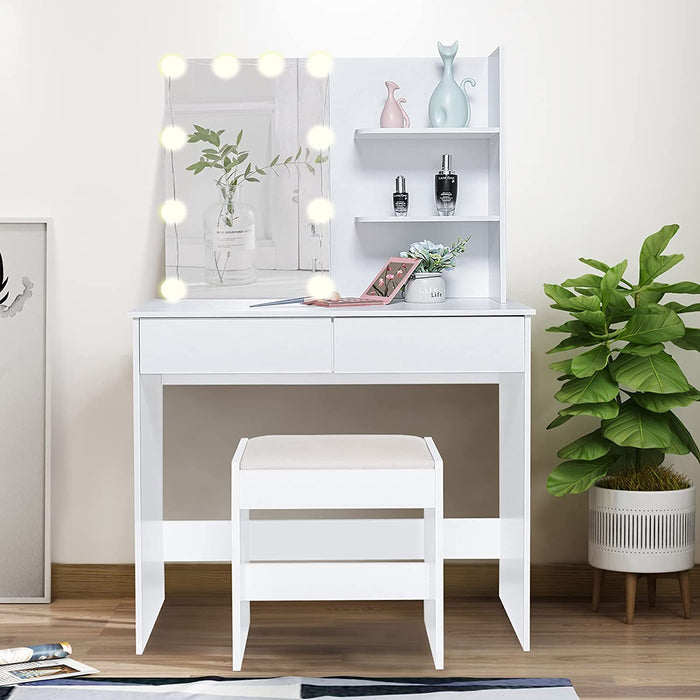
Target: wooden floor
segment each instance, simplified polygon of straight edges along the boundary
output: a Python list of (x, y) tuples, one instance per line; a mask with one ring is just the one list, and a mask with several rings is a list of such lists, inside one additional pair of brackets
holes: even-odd
[[(534, 599), (532, 613), (532, 652), (522, 653), (499, 602), (491, 598), (449, 599), (446, 604), (446, 670), (437, 674), (432, 667), (419, 602), (364, 603), (253, 603), (251, 630), (241, 675), (490, 676), (543, 676), (571, 678), (581, 698), (700, 698), (700, 618), (683, 620), (678, 598), (659, 598), (656, 609), (649, 609), (642, 589), (633, 626), (624, 625), (624, 600), (604, 601), (598, 614), (591, 612), (589, 601), (582, 599)], [(134, 605), (132, 599), (60, 599), (50, 605), (0, 605), (0, 647), (56, 641), (71, 641), (75, 657), (100, 669), (106, 676), (230, 676), (230, 602), (221, 595), (169, 595), (144, 656), (134, 656)]]

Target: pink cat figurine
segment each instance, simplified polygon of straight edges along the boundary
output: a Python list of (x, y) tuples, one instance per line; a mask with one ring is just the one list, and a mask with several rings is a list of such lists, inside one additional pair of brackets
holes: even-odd
[(406, 101), (404, 97), (397, 100), (394, 93), (400, 87), (392, 81), (385, 81), (388, 93), (387, 99), (381, 114), (380, 121), (381, 128), (406, 128), (410, 127), (410, 119), (403, 107)]

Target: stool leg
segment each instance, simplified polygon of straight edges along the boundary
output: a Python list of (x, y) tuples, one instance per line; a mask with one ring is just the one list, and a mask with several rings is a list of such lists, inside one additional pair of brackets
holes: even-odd
[(436, 670), (444, 669), (444, 632), (443, 561), (442, 557), (437, 553), (436, 516), (434, 509), (424, 509), (425, 535), (425, 560), (430, 569), (430, 598), (424, 600), (424, 622)]
[(626, 624), (632, 624), (634, 617), (636, 597), (637, 579), (637, 574), (633, 573), (626, 573), (625, 576), (626, 602)]
[(249, 558), (249, 510), (240, 509), (240, 488), (239, 483), (240, 467), (240, 459), (247, 441), (242, 439), (232, 461), (231, 533), (232, 605), (232, 645), (233, 671), (240, 671), (244, 654), (250, 623), (250, 603), (245, 598), (245, 593), (243, 589), (244, 577), (244, 567)]
[(655, 607), (656, 603), (656, 574), (647, 574), (647, 581), (648, 601), (650, 607)]
[(685, 619), (691, 619), (691, 607), (690, 588), (689, 571), (678, 572), (678, 578), (680, 587), (682, 606)]
[(250, 602), (243, 599), (243, 587), (244, 567), (247, 559), (248, 519), (249, 510), (240, 510), (237, 522), (238, 528), (232, 521), (232, 541), (233, 545), (232, 560), (232, 636), (233, 670), (240, 672), (246, 644), (250, 622)]
[(442, 670), (444, 666), (444, 565), (443, 540), (443, 463), (431, 438), (426, 438), (426, 443), (435, 462), (435, 507), (423, 510), (424, 522), (424, 559), (430, 570), (430, 597), (424, 600), (424, 622), (436, 670)]
[(601, 596), (605, 575), (605, 570), (594, 567), (593, 571), (594, 575), (592, 602), (592, 610), (596, 613), (599, 609)]

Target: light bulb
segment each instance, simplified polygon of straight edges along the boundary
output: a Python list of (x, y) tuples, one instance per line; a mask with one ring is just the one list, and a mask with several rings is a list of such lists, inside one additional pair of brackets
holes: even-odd
[(164, 128), (160, 136), (161, 145), (168, 150), (175, 151), (180, 149), (187, 143), (187, 134), (181, 127), (172, 125)]
[(169, 224), (177, 224), (183, 221), (186, 215), (186, 207), (181, 201), (173, 199), (165, 200), (160, 209), (160, 215), (165, 222)]
[(230, 79), (236, 76), (240, 69), (240, 65), (238, 59), (234, 56), (230, 54), (221, 54), (212, 61), (211, 66), (213, 73), (218, 77), (222, 79)]
[(308, 296), (310, 296), (316, 299), (326, 299), (332, 296), (335, 290), (335, 286), (333, 281), (327, 274), (316, 274), (309, 278), (306, 287)]
[(326, 223), (331, 219), (334, 214), (334, 208), (332, 203), (328, 199), (322, 198), (314, 198), (309, 204), (307, 208), (307, 213), (311, 221), (321, 224)]
[(322, 125), (316, 125), (307, 132), (307, 142), (310, 147), (315, 150), (323, 150), (329, 148), (332, 143), (334, 142), (335, 136), (334, 132), (329, 127)]
[(313, 77), (319, 78), (323, 78), (327, 76), (332, 72), (334, 63), (332, 56), (325, 52), (314, 52), (309, 57), (306, 63), (307, 72)]
[(285, 65), (284, 58), (278, 52), (268, 52), (261, 55), (258, 59), (257, 66), (260, 73), (265, 77), (272, 78), (279, 76), (284, 71)]
[(161, 73), (166, 77), (173, 79), (177, 79), (183, 76), (187, 69), (187, 64), (185, 60), (182, 56), (175, 54), (169, 54), (162, 58), (159, 65)]
[(186, 294), (186, 286), (180, 279), (171, 277), (166, 279), (162, 284), (160, 288), (161, 296), (168, 301), (175, 302), (184, 298)]

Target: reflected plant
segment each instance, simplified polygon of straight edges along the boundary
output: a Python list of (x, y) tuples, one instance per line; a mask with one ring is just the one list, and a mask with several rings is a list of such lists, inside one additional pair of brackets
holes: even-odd
[(215, 182), (223, 197), (222, 214), (225, 214), (227, 226), (231, 226), (234, 213), (233, 196), (238, 188), (245, 182), (259, 183), (261, 178), (273, 173), (278, 176), (283, 167), (290, 174), (295, 170), (300, 175), (303, 167), (314, 176), (316, 172), (316, 166), (323, 164), (329, 158), (319, 153), (312, 159), (311, 149), (299, 147), (295, 155), (290, 155), (283, 159), (279, 153), (266, 165), (262, 166), (252, 163), (249, 158), (250, 154), (242, 144), (244, 132), (240, 129), (233, 144), (222, 143), (221, 138), (225, 130), (213, 130), (195, 124), (193, 133), (188, 135), (188, 143), (201, 143), (205, 145), (198, 161), (185, 168), (197, 175), (207, 170), (214, 170), (216, 175)]

